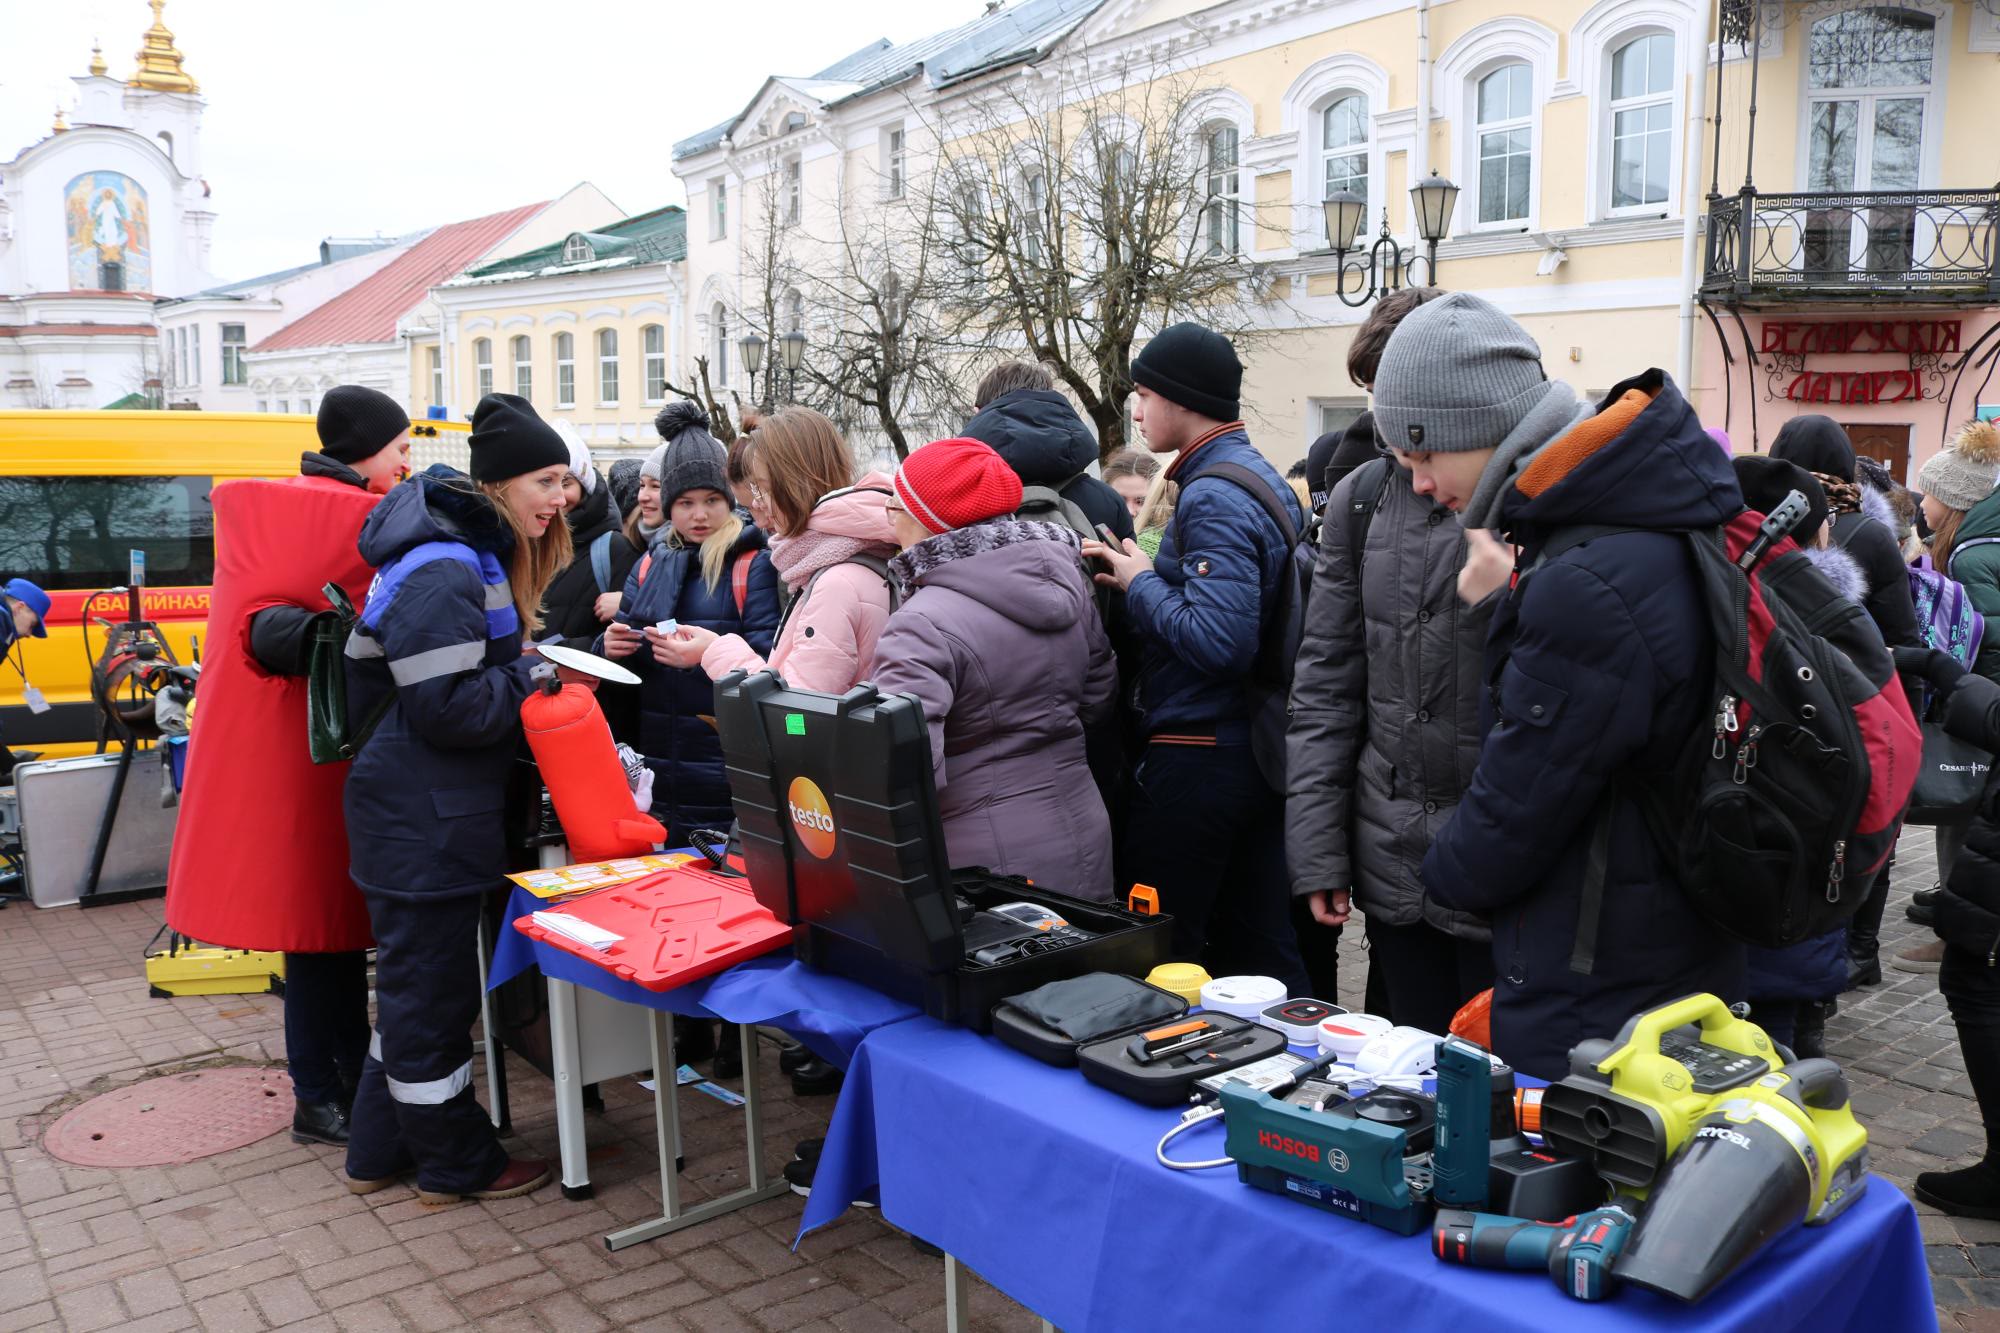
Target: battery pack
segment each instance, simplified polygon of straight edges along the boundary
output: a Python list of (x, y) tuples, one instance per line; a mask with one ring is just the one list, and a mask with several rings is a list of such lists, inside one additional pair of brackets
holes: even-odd
[(173, 952), (146, 956), (145, 963), (150, 996), (155, 998), (223, 994), (284, 994), (284, 954), (277, 952), (238, 950), (186, 944)]

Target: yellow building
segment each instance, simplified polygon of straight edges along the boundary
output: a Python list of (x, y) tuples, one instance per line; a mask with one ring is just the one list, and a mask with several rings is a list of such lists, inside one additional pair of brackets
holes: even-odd
[[(1983, 121), (1999, 85), (2000, 18), (1972, 0), (1797, 5), (1746, 0), (1449, 0), (1294, 0), (1024, 0), (924, 42), (874, 45), (808, 77), (773, 77), (739, 115), (676, 144), (673, 164), (690, 197), (688, 345), (722, 362), (739, 331), (773, 306), (759, 267), (772, 217), (805, 249), (929, 190), (939, 142), (992, 129), (992, 108), (1062, 83), (1123, 71), (1199, 85), (1209, 238), (1237, 254), (1263, 336), (1248, 346), (1244, 403), (1255, 440), (1283, 464), (1365, 401), (1343, 372), (1346, 349), (1369, 303), (1360, 266), (1383, 223), (1404, 254), (1425, 252), (1409, 190), (1435, 173), (1459, 189), (1436, 251), (1436, 284), (1481, 294), (1516, 316), (1541, 343), (1548, 371), (1588, 393), (1653, 365), (1675, 372), (1709, 422), (1764, 443), (1791, 413), (1830, 409), (1895, 466), (1918, 463), (1981, 391), (1953, 362), (1992, 325), (1995, 193)], [(1331, 249), (1323, 202), (1337, 190), (1365, 201), (1357, 242), (1343, 257)], [(807, 295), (797, 322), (811, 333), (816, 318)], [(1032, 197), (1032, 179), (996, 187)], [(1739, 190), (1754, 179), (1747, 225)]]
[(458, 413), (468, 414), (486, 392), (509, 392), (528, 399), (543, 416), (569, 420), (597, 452), (639, 451), (656, 441), (652, 419), (682, 377), (681, 353), (684, 306), (685, 213), (674, 205), (570, 234), (557, 242), (483, 264), (433, 289), (431, 295), (441, 312), (445, 351), (437, 373)]

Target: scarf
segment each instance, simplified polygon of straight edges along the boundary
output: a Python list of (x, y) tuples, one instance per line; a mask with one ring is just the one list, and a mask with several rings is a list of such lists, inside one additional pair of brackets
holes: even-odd
[(769, 545), (773, 565), (789, 589), (796, 593), (818, 572), (844, 562), (858, 554), (869, 552), (888, 558), (895, 554), (894, 548), (884, 543), (867, 541), (859, 538), (824, 533), (808, 528), (794, 535), (772, 538)]
[(1819, 482), (1826, 495), (1829, 509), (1832, 514), (1859, 513), (1861, 508), (1860, 489), (1857, 483), (1846, 481), (1837, 476), (1813, 471), (1812, 476)]
[(1531, 465), (1538, 453), (1592, 413), (1589, 404), (1580, 404), (1573, 389), (1562, 380), (1549, 381), (1544, 394), (1496, 448), (1462, 514), (1465, 527), (1493, 529), (1498, 525), (1502, 500), (1507, 487)]
[(1049, 541), (1065, 544), (1080, 555), (1081, 538), (1067, 525), (1005, 516), (946, 531), (909, 547), (889, 562), (889, 573), (897, 583), (900, 596), (907, 600), (924, 576), (952, 562), (1028, 541)]

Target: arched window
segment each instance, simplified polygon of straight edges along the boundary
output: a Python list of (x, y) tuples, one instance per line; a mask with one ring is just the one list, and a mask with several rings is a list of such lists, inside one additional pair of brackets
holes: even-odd
[(493, 392), (494, 376), (492, 357), (492, 344), (490, 339), (482, 337), (474, 340), (473, 347), (478, 397), (482, 399)]
[(1673, 37), (1662, 32), (1633, 38), (1616, 48), (1611, 55), (1611, 148), (1610, 205), (1613, 212), (1667, 205), (1671, 192), (1673, 169), (1675, 59)]
[(1499, 66), (1478, 79), (1476, 101), (1478, 168), (1475, 217), (1480, 224), (1525, 223), (1529, 217), (1532, 174), (1532, 76), (1530, 66), (1522, 61)]
[(785, 332), (803, 332), (804, 324), (804, 298), (799, 290), (792, 288), (785, 293), (783, 304), (785, 327)]
[[(1877, 7), (1836, 12), (1812, 24), (1807, 48), (1808, 153), (1806, 189), (1815, 192), (1914, 190), (1923, 185), (1926, 140), (1932, 136), (1936, 19), (1908, 9)], [(1917, 209), (1889, 204), (1859, 212), (1813, 213), (1804, 238), (1803, 267), (1827, 277), (1853, 271), (1890, 272), (1909, 270), (1916, 245)]]
[(1040, 264), (1043, 254), (1042, 232), (1047, 223), (1047, 184), (1045, 175), (1041, 171), (1031, 169), (1023, 176), (1021, 207), (1022, 214), (1020, 244), (1022, 256), (1031, 264)]
[(592, 262), (595, 256), (593, 248), (587, 239), (580, 234), (573, 234), (566, 240), (561, 260), (565, 264), (574, 264)]
[(1240, 252), (1240, 211), (1239, 131), (1234, 125), (1218, 124), (1207, 127), (1204, 136), (1206, 180), (1205, 230), (1208, 252), (1213, 255), (1233, 255)]
[(555, 407), (568, 408), (575, 406), (575, 367), (573, 334), (562, 331), (554, 336), (555, 388)]
[(666, 394), (666, 342), (664, 325), (648, 324), (641, 329), (642, 339), (645, 401), (650, 404), (663, 402)]
[(1369, 198), (1370, 119), (1367, 97), (1359, 93), (1348, 93), (1338, 97), (1323, 109), (1320, 116), (1321, 136), (1321, 199), (1343, 191), (1354, 194), (1366, 202)]
[(617, 405), (619, 399), (619, 352), (617, 331), (609, 328), (597, 330), (596, 343), (599, 383), (599, 405)]
[(532, 365), (531, 340), (525, 335), (516, 335), (511, 340), (514, 392), (521, 398), (532, 401)]
[(730, 347), (727, 311), (721, 303), (717, 301), (711, 309), (711, 334), (710, 371), (713, 384), (717, 387), (726, 387), (729, 382)]

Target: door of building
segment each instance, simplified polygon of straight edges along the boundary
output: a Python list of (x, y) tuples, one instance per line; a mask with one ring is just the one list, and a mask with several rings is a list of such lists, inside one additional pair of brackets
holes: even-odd
[(1899, 484), (1908, 484), (1907, 475), (1911, 426), (1907, 424), (1859, 423), (1841, 423), (1858, 455), (1873, 458), (1884, 465)]

